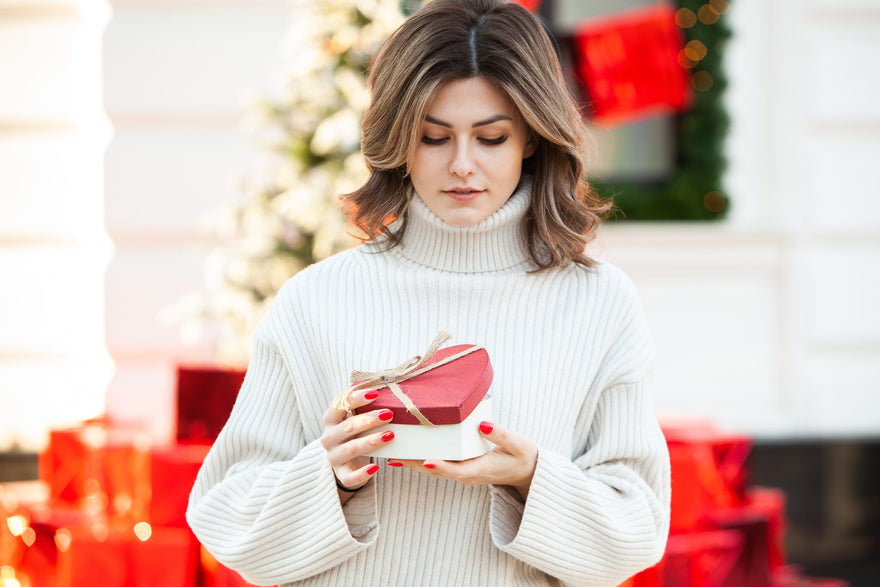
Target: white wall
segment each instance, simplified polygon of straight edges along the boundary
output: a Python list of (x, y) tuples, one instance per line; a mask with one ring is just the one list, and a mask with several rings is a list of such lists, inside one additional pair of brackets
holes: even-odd
[(728, 101), (733, 124), (728, 145), (730, 166), (726, 184), (733, 201), (730, 219), (720, 226), (634, 225), (606, 231), (607, 257), (618, 261), (640, 285), (658, 347), (658, 365), (654, 376), (658, 408), (663, 413), (707, 414), (722, 424), (764, 436), (880, 435), (880, 194), (873, 176), (880, 159), (880, 78), (874, 57), (880, 53), (880, 3), (876, 0), (736, 0), (729, 16), (736, 33), (727, 53), (731, 83)]
[(99, 0), (44, 0), (40, 2), (4, 0), (0, 4), (0, 450), (12, 447), (31, 450), (45, 442), (47, 429), (101, 414), (111, 365), (104, 343), (103, 302), (105, 269), (112, 247), (103, 228), (102, 160), (110, 129), (101, 109), (100, 35), (108, 16), (108, 4)]
[(175, 364), (213, 361), (210, 347), (184, 345), (177, 324), (161, 318), (164, 312), (187, 295), (203, 290), (203, 267), (207, 253), (216, 243), (204, 219), (240, 195), (235, 186), (236, 179), (255, 176), (261, 155), (241, 126), (251, 100), (268, 88), (276, 64), (278, 47), (289, 24), (291, 8), (284, 0), (116, 0), (104, 39), (104, 106), (116, 132), (106, 154), (106, 225), (117, 251), (106, 273), (106, 342), (116, 366), (107, 394), (107, 412), (121, 419), (145, 419), (158, 437), (167, 439), (174, 431)]

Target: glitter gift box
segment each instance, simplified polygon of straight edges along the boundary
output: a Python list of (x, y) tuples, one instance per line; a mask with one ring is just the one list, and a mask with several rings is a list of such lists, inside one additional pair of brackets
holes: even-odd
[(353, 389), (376, 389), (380, 393), (378, 398), (356, 412), (388, 409), (394, 413), (391, 423), (372, 430), (367, 434), (380, 433), (387, 430), (393, 431), (396, 439), (374, 451), (370, 455), (377, 457), (404, 459), (424, 459), (463, 460), (486, 454), (493, 446), (479, 433), (479, 423), (484, 420), (491, 420), (491, 398), (488, 392), (492, 384), (493, 372), (487, 351), (478, 345), (459, 345), (438, 349), (450, 336), (442, 332), (424, 356), (419, 356), (394, 369), (369, 373), (353, 373)]

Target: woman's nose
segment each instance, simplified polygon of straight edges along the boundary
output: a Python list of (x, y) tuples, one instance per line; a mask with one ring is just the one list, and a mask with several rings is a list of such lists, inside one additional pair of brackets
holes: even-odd
[(450, 164), (450, 173), (460, 177), (465, 177), (474, 173), (475, 167), (473, 155), (470, 151), (469, 145), (465, 144), (460, 144), (455, 151), (453, 159)]

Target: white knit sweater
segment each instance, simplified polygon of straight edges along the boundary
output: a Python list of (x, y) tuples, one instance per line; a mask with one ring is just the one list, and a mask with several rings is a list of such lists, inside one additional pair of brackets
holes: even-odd
[[(296, 274), (282, 289), (255, 334), (252, 361), (233, 412), (202, 467), (190, 499), (187, 519), (200, 540), (218, 560), (254, 583), (343, 586), (500, 585), (614, 585), (661, 558), (668, 530), (669, 459), (644, 382), (652, 350), (635, 289), (624, 273), (603, 262), (591, 271), (575, 266), (533, 275), (520, 230), (531, 192), (527, 181), (498, 212), (474, 227), (453, 227), (435, 216), (417, 197), (412, 200), (403, 244), (383, 253), (370, 244), (346, 251)], [(510, 487), (468, 486), (386, 466), (342, 508), (331, 468), (321, 445), (322, 415), (335, 395), (346, 386), (351, 370), (389, 368), (422, 351), (441, 328), (454, 333), (452, 344), (471, 343), (485, 345), (494, 367), (493, 421), (532, 437), (538, 447), (538, 462), (526, 504)]]

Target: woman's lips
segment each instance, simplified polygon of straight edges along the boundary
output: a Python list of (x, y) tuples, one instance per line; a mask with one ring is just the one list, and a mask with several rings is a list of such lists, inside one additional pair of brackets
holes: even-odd
[(451, 190), (445, 190), (444, 193), (449, 196), (458, 201), (469, 201), (476, 198), (483, 193), (483, 190), (478, 190), (474, 188), (458, 188)]

